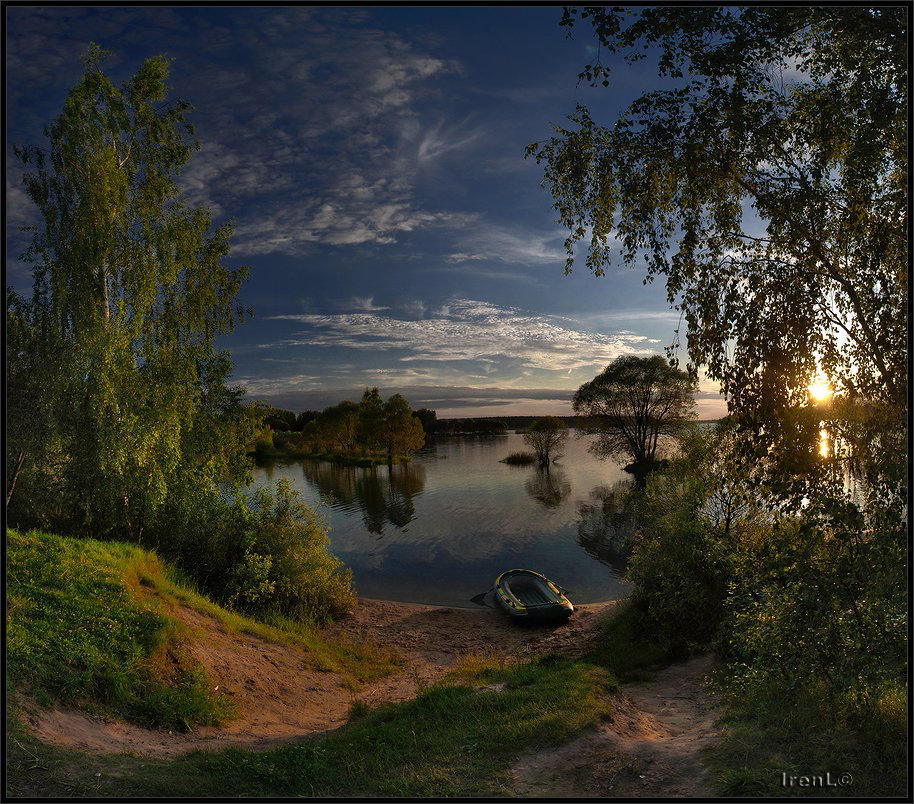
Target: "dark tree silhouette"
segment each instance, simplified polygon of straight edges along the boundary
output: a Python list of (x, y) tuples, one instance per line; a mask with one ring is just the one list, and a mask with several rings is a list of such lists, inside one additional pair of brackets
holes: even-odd
[(533, 450), (541, 467), (548, 468), (551, 463), (561, 457), (561, 449), (567, 440), (568, 434), (568, 428), (562, 420), (555, 417), (544, 417), (533, 422), (523, 437), (524, 442)]
[(658, 465), (657, 454), (663, 438), (679, 436), (695, 405), (692, 395), (695, 385), (686, 372), (673, 368), (659, 354), (651, 357), (623, 356), (618, 358), (593, 380), (581, 386), (573, 397), (574, 412), (588, 416), (592, 425), (587, 429), (600, 435), (591, 450), (601, 457), (630, 457), (632, 463), (627, 467), (634, 475), (639, 484), (643, 484), (648, 472)]

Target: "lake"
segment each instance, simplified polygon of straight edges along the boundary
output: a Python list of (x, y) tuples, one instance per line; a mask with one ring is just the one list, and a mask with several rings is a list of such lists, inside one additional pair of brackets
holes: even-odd
[(621, 577), (625, 563), (612, 551), (615, 532), (604, 515), (604, 498), (630, 481), (630, 476), (611, 460), (599, 461), (587, 451), (595, 436), (576, 437), (572, 430), (562, 458), (546, 472), (535, 466), (517, 467), (498, 462), (511, 452), (526, 450), (521, 435), (439, 437), (414, 454), (411, 463), (367, 468), (342, 466), (324, 461), (301, 460), (277, 461), (254, 468), (255, 488), (285, 478), (328, 525), (332, 552), (351, 568), (357, 593), (365, 597), (451, 606), (472, 606), (471, 597), (489, 589), (500, 572), (517, 567), (535, 569), (569, 590), (569, 597), (576, 603), (600, 602), (626, 596), (629, 587)]

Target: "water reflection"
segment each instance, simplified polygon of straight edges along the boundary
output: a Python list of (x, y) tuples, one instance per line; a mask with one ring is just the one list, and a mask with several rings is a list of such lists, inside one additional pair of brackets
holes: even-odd
[(349, 511), (360, 511), (365, 527), (370, 534), (382, 535), (387, 523), (403, 530), (416, 517), (414, 498), (423, 492), (425, 484), (425, 467), (417, 464), (400, 464), (368, 468), (344, 466), (322, 461), (305, 461), (302, 465), (303, 474), (307, 481), (318, 490), (325, 503), (341, 507)]
[[(255, 469), (257, 488), (284, 478), (302, 493), (302, 500), (323, 515), (327, 521), (332, 551), (352, 569), (356, 588), (363, 597), (402, 600), (443, 605), (465, 605), (507, 568), (529, 565), (571, 589), (575, 603), (588, 603), (621, 597), (627, 590), (610, 539), (597, 535), (603, 528), (603, 497), (591, 491), (598, 482), (611, 486), (616, 480), (630, 479), (616, 463), (598, 461), (588, 450), (589, 439), (569, 440), (561, 465), (553, 465), (547, 475), (532, 467), (511, 467), (499, 462), (504, 455), (525, 448), (521, 434), (481, 438), (438, 438), (416, 453), (409, 464), (371, 469), (308, 461), (275, 462)], [(591, 510), (591, 524), (582, 524)]]
[(624, 558), (629, 552), (638, 523), (635, 506), (631, 497), (632, 480), (622, 480), (610, 485), (598, 485), (590, 491), (590, 502), (581, 502), (578, 506), (578, 543), (595, 558), (616, 565), (624, 565)]
[(571, 492), (571, 485), (563, 471), (555, 466), (548, 468), (538, 467), (532, 470), (532, 473), (525, 482), (525, 490), (535, 500), (547, 508), (554, 508), (560, 505)]

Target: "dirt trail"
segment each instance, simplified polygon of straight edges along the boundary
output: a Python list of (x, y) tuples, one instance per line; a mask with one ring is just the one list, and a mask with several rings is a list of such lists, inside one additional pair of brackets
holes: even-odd
[[(511, 623), (499, 612), (488, 609), (457, 609), (362, 599), (354, 614), (327, 628), (327, 635), (387, 647), (404, 657), (404, 667), (400, 672), (353, 692), (338, 674), (314, 670), (304, 651), (271, 643), (250, 635), (226, 632), (216, 620), (181, 606), (175, 613), (195, 633), (187, 648), (207, 668), (215, 684), (239, 703), (242, 716), (220, 728), (197, 728), (186, 734), (148, 729), (89, 716), (73, 709), (45, 709), (24, 701), (21, 705), (31, 729), (44, 741), (91, 753), (128, 753), (141, 756), (167, 757), (199, 749), (214, 749), (233, 745), (260, 750), (323, 733), (345, 724), (351, 704), (357, 699), (372, 705), (412, 698), (420, 688), (439, 679), (469, 655), (523, 658), (553, 650), (569, 655), (582, 654), (598, 631), (595, 627), (615, 603), (581, 606), (567, 624), (521, 628)], [(698, 754), (716, 736), (714, 702), (703, 682), (712, 662), (706, 656), (664, 669), (649, 682), (627, 685), (612, 698), (613, 717), (560, 746), (522, 757), (513, 767), (513, 795), (529, 797), (706, 797), (712, 794), (709, 775)]]
[(303, 650), (271, 643), (252, 635), (227, 632), (215, 619), (182, 606), (173, 611), (194, 633), (187, 650), (205, 666), (216, 686), (239, 704), (241, 716), (222, 727), (201, 727), (186, 733), (149, 729), (100, 718), (69, 708), (45, 709), (27, 701), (19, 701), (28, 725), (43, 741), (91, 753), (129, 753), (144, 756), (172, 756), (198, 749), (214, 749), (234, 745), (259, 750), (333, 730), (346, 722), (351, 704), (357, 699), (372, 705), (414, 697), (418, 688), (438, 680), (467, 655), (495, 655), (522, 657), (551, 650), (573, 653), (584, 651), (602, 614), (614, 607), (614, 602), (581, 606), (567, 625), (519, 628), (500, 613), (490, 609), (459, 609), (362, 599), (354, 614), (327, 627), (328, 637), (341, 636), (355, 642), (372, 642), (402, 655), (405, 665), (400, 672), (353, 692), (338, 674), (314, 669)]
[(700, 798), (713, 796), (710, 774), (699, 758), (700, 751), (716, 737), (714, 699), (703, 682), (711, 667), (711, 658), (705, 655), (660, 671), (650, 682), (626, 685), (614, 699), (612, 721), (603, 723), (554, 750), (523, 757), (514, 766), (514, 795), (530, 797), (677, 797)]

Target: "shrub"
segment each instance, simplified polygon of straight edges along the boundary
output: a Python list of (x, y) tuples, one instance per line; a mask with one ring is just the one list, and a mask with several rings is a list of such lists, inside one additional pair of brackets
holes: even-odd
[(253, 614), (278, 614), (320, 623), (349, 610), (354, 603), (350, 571), (328, 551), (326, 529), (312, 510), (299, 501), (297, 493), (283, 480), (273, 489), (260, 489), (247, 498), (239, 494), (229, 501), (216, 494), (186, 500), (174, 499), (167, 518), (160, 518), (149, 537), (150, 544), (185, 570), (202, 589), (226, 605)]
[(723, 603), (729, 578), (729, 561), (724, 545), (712, 536), (708, 523), (699, 516), (700, 497), (670, 477), (655, 474), (649, 481), (644, 503), (641, 531), (636, 535), (627, 571), (628, 577), (634, 584), (633, 601), (645, 614), (654, 633), (665, 639), (679, 639), (706, 645), (714, 637), (723, 615)]
[(526, 452), (513, 452), (501, 460), (500, 462), (510, 465), (529, 465), (535, 463), (537, 460), (536, 456), (532, 453)]
[(347, 612), (354, 606), (354, 595), (351, 586), (351, 571), (329, 552), (326, 528), (312, 509), (298, 501), (298, 494), (282, 479), (274, 489), (259, 489), (252, 497), (243, 537), (244, 543), (242, 565), (252, 569), (247, 573), (236, 573), (229, 585), (229, 594), (239, 599), (252, 600), (251, 606), (321, 622)]

